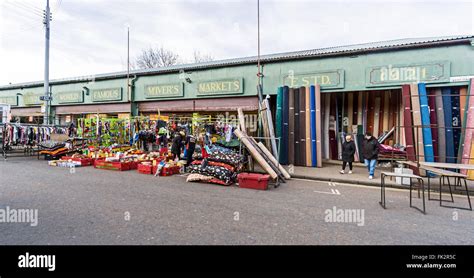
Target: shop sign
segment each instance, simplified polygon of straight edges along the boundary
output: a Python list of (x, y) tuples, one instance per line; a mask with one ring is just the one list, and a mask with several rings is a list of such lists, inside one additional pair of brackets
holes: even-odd
[(83, 96), (83, 92), (81, 91), (73, 91), (71, 92), (62, 92), (58, 93), (56, 97), (58, 101), (58, 103), (62, 104), (69, 103), (81, 103), (84, 101)]
[(338, 69), (340, 70), (324, 71), (315, 72), (307, 73), (298, 73), (296, 74), (291, 70), (288, 75), (284, 76), (284, 80), (283, 81), (284, 85), (291, 87), (295, 87), (315, 85), (320, 85), (322, 89), (339, 89), (344, 88), (344, 70)]
[(372, 67), (366, 68), (366, 86), (369, 87), (396, 85), (402, 85), (402, 84), (423, 82), (428, 83), (435, 83), (450, 82), (450, 61), (440, 61), (438, 62), (422, 63), (418, 64), (402, 65), (391, 65)]
[(154, 98), (180, 97), (183, 97), (184, 95), (183, 83), (176, 83), (178, 84), (174, 84), (152, 85), (146, 85), (145, 88), (145, 98), (149, 99)]
[(450, 78), (450, 82), (467, 82), (471, 80), (469, 79), (474, 79), (474, 76), (472, 75), (470, 76), (455, 76)]
[(238, 79), (230, 79), (210, 81), (206, 81), (198, 83), (197, 94), (200, 95), (214, 95), (237, 94), (243, 94), (243, 77)]
[(40, 101), (40, 96), (42, 95), (28, 93), (23, 95), (23, 101), (25, 105), (38, 105), (42, 103), (41, 99)]
[(92, 93), (92, 101), (95, 102), (116, 101), (121, 101), (122, 99), (122, 88), (113, 88), (109, 89), (101, 89), (93, 90)]
[(7, 104), (13, 106), (18, 106), (18, 100), (17, 96), (4, 96), (0, 97), (0, 104)]

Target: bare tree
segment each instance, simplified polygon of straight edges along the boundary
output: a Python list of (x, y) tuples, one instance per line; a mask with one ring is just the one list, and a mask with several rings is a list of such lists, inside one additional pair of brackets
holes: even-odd
[(194, 62), (197, 63), (213, 61), (214, 59), (214, 57), (212, 55), (204, 53), (202, 53), (199, 51), (195, 50), (194, 53)]
[(136, 59), (133, 65), (133, 68), (145, 69), (154, 68), (165, 67), (174, 65), (178, 64), (179, 60), (179, 55), (170, 50), (166, 49), (163, 46), (155, 48), (151, 47), (142, 50), (142, 51)]

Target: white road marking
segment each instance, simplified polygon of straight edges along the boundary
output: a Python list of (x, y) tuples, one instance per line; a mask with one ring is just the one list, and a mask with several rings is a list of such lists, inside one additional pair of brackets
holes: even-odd
[(330, 192), (316, 191), (312, 191), (315, 193), (325, 194), (336, 195), (341, 195), (340, 193), (332, 192), (334, 191)]

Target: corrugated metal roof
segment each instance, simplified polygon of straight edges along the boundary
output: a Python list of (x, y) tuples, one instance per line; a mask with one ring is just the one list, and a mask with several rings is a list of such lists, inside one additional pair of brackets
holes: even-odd
[[(446, 44), (467, 43), (474, 40), (474, 35), (454, 36), (435, 37), (400, 39), (377, 42), (323, 48), (264, 55), (261, 56), (261, 62), (266, 63), (275, 62), (285, 60), (293, 60), (328, 56), (345, 55), (360, 53), (408, 48), (425, 47), (432, 47)], [(146, 75), (184, 71), (240, 65), (257, 63), (257, 56), (237, 58), (190, 64), (183, 64), (160, 68), (137, 70), (130, 71), (131, 76), (137, 75), (139, 76)], [(51, 80), (50, 84), (72, 83), (78, 81), (107, 79), (122, 78), (128, 74), (125, 70), (121, 72), (99, 74), (83, 77), (79, 77)], [(43, 81), (32, 82), (15, 84), (0, 86), (0, 89), (9, 89), (25, 87), (32, 87), (42, 85)]]

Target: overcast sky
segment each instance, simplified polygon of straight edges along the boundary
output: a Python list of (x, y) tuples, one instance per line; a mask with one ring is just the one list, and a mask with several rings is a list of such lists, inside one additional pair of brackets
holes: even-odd
[[(51, 33), (50, 75), (52, 79), (121, 71), (126, 70), (127, 59), (126, 28), (130, 25), (131, 39), (131, 58), (136, 57), (140, 50), (149, 46), (163, 46), (179, 53), (183, 62), (192, 60), (194, 50), (210, 54), (216, 59), (222, 59), (257, 55), (256, 0), (227, 1), (169, 0), (50, 0), (53, 14)], [(261, 0), (261, 31), (262, 53), (265, 54), (403, 38), (474, 34), (474, 0), (456, 1), (398, 1), (394, 2), (378, 1), (327, 1)], [(22, 82), (42, 80), (44, 76), (44, 30), (41, 16), (46, 0), (0, 0), (0, 85)]]

